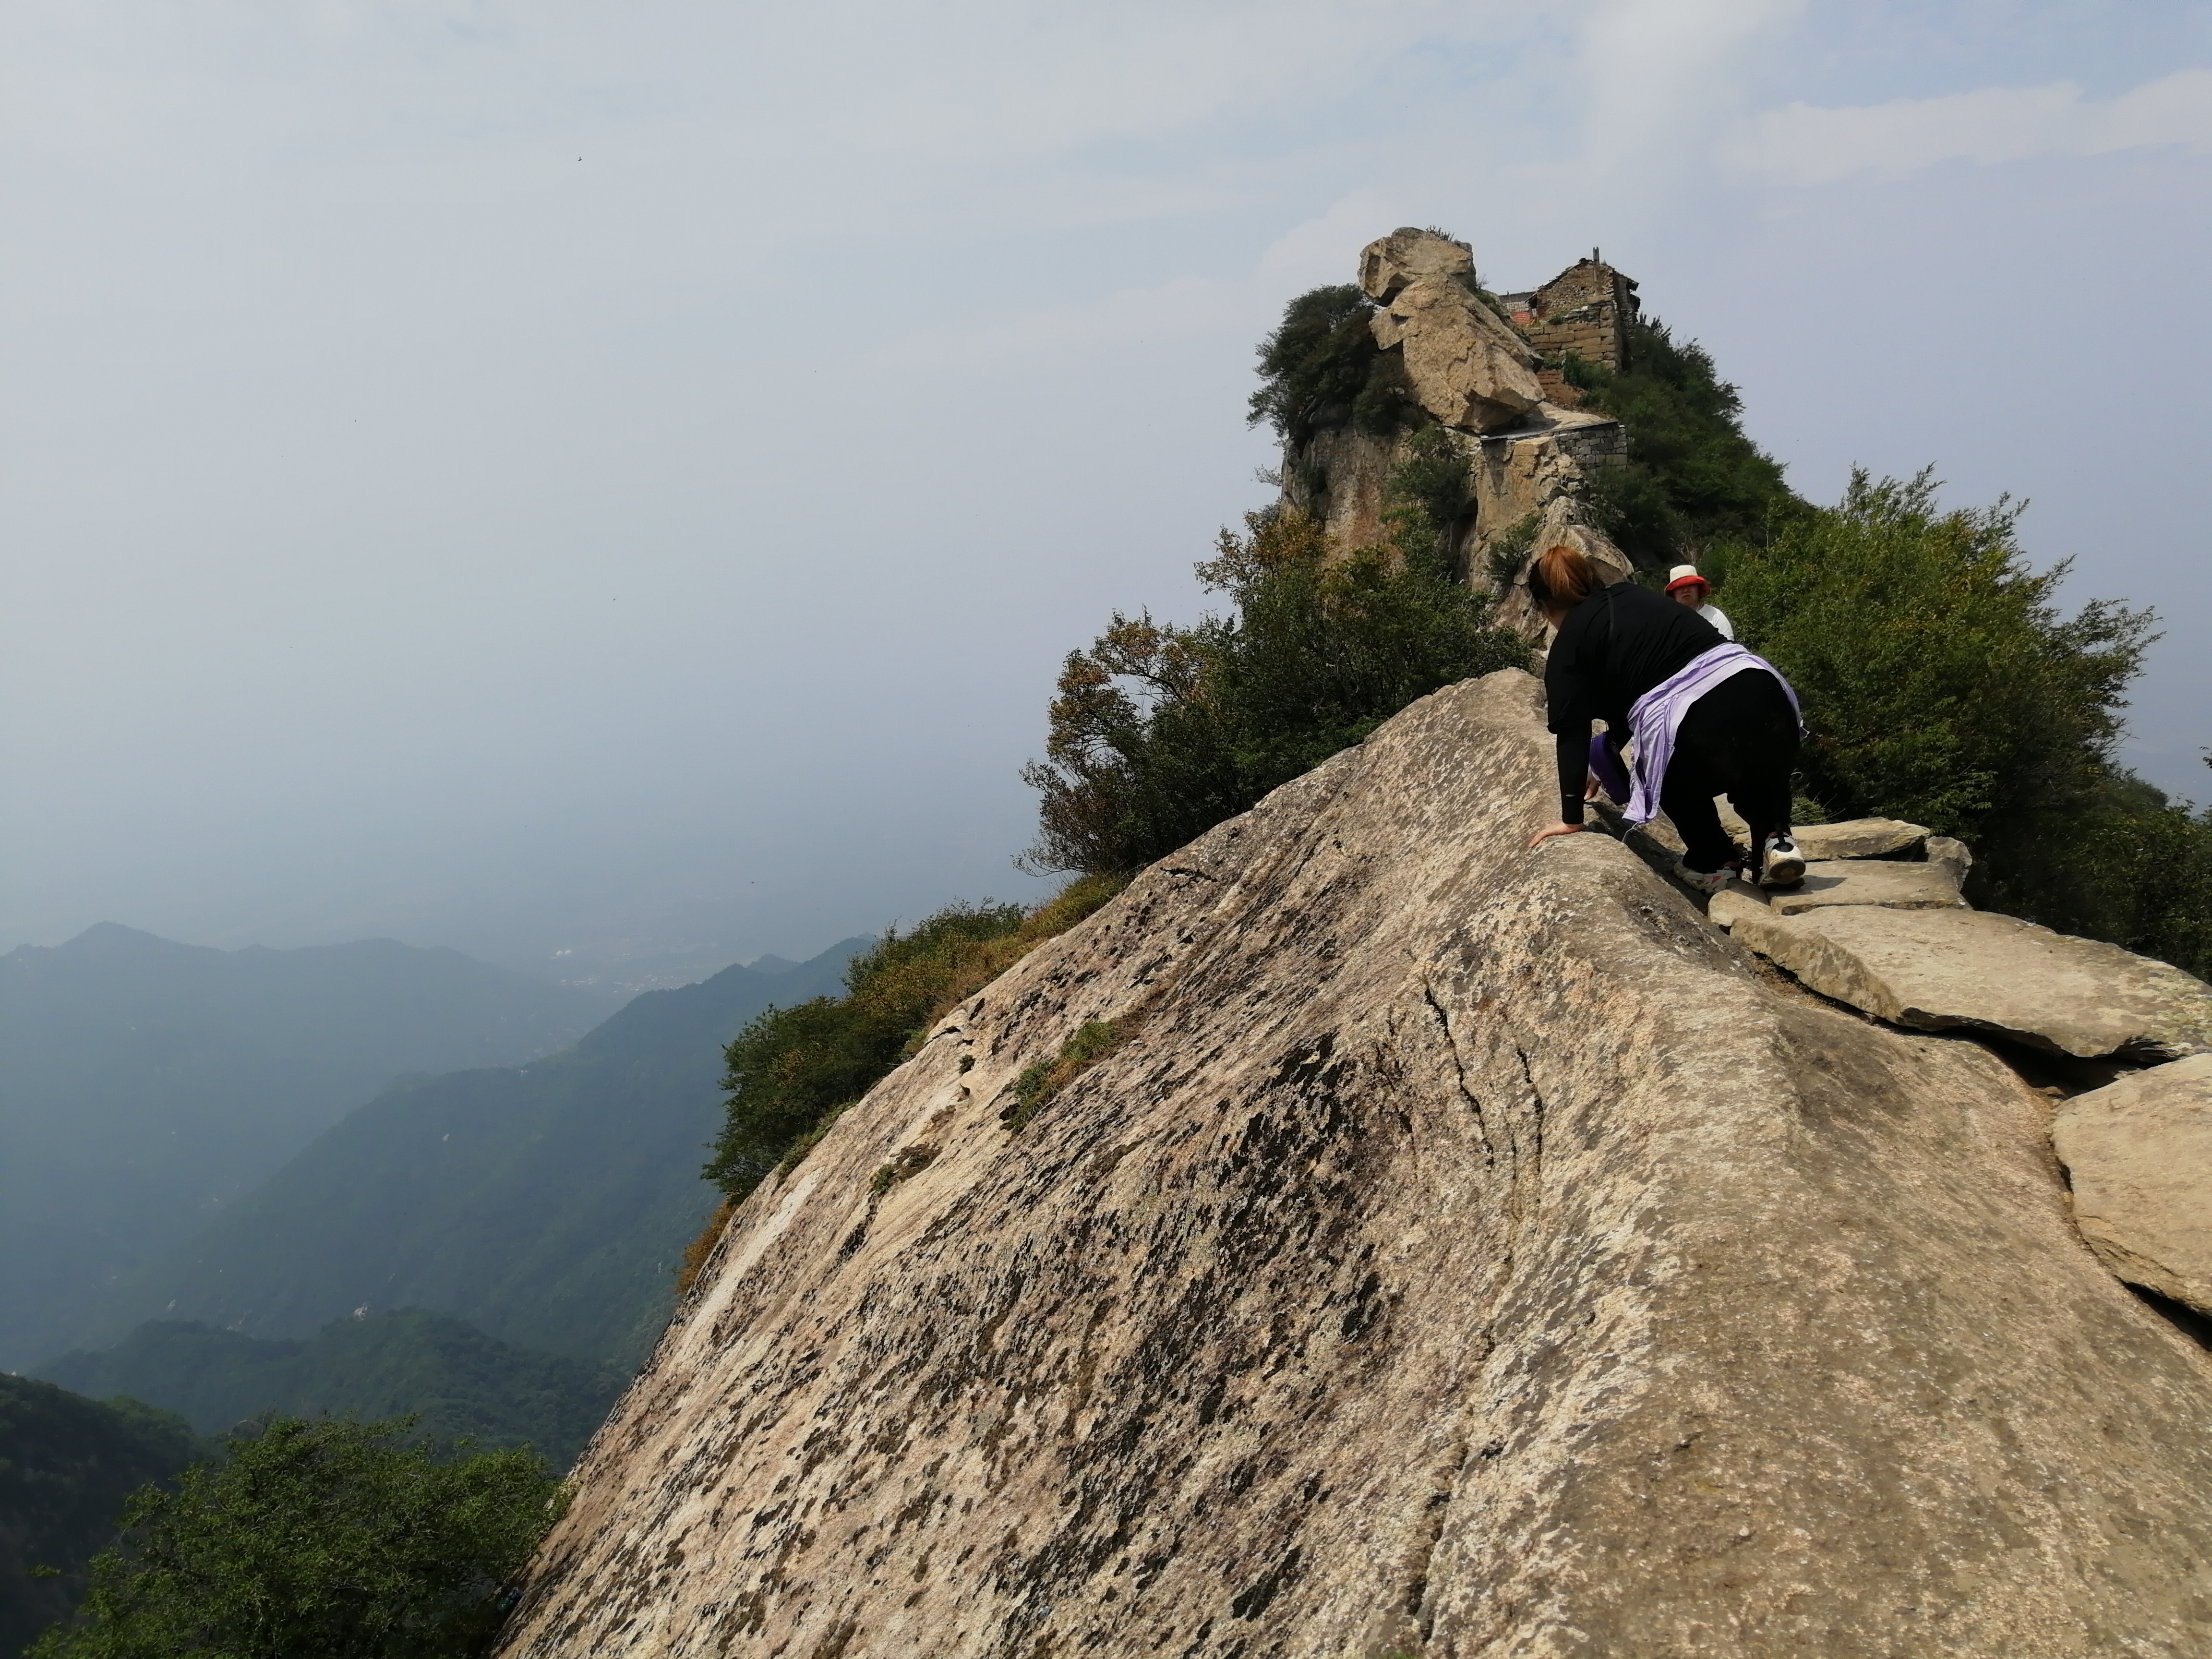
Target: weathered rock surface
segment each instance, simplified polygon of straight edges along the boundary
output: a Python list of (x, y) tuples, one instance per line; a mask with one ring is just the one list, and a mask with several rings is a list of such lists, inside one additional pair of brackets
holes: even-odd
[[(2036, 1048), (2084, 1057), (2114, 1055), (2153, 1062), (2212, 1050), (2212, 988), (2182, 970), (2103, 943), (2063, 935), (2009, 916), (1968, 910), (1837, 906), (1795, 915), (1734, 913), (1731, 937), (1776, 962), (1812, 988), (1892, 1023), (1929, 1031), (1960, 1028), (1992, 1032)], [(1938, 866), (1899, 865), (1904, 871)]]
[(1708, 902), (1706, 912), (1707, 921), (1724, 930), (1732, 930), (1738, 921), (1747, 916), (1755, 917), (1770, 915), (1771, 912), (1764, 896), (1759, 892), (1746, 886), (1732, 884), (1712, 895)]
[(1467, 286), (1455, 279), (1439, 277), (1415, 281), (1398, 293), (1372, 319), (1371, 329), (1379, 346), (1402, 349), (1407, 378), (1422, 407), (1447, 426), (1482, 433), (1501, 431), (1526, 422), (1544, 400), (1533, 349)]
[[(2100, 1268), (2071, 1228), (2035, 1096), (1981, 1046), (1887, 1030), (1779, 990), (1620, 844), (1595, 834), (1524, 848), (1552, 787), (1534, 681), (1512, 672), (1446, 690), (1146, 873), (1115, 902), (961, 1007), (916, 1057), (845, 1115), (793, 1175), (746, 1202), (653, 1360), (580, 1465), (579, 1494), (535, 1565), (501, 1652), (521, 1656), (1200, 1656), (1826, 1659), (2204, 1654), (2212, 1640), (2212, 1362)], [(1000, 1121), (1013, 1079), (1091, 1020), (1130, 1020), (1127, 1040), (1012, 1134)], [(871, 1179), (919, 1144), (935, 1159), (879, 1194)]]
[(1361, 256), (1360, 276), (1363, 289), (1383, 307), (1371, 319), (1374, 338), (1383, 349), (1402, 349), (1407, 378), (1422, 405), (1446, 426), (1479, 432), (1499, 431), (1526, 422), (1544, 400), (1536, 371), (1538, 355), (1518, 331), (1475, 294), (1473, 254), (1468, 245), (1423, 230), (1404, 228), (1367, 246)]
[(2212, 1055), (2200, 1055), (2140, 1073), (2062, 1103), (2054, 1115), (2054, 1149), (2069, 1172), (2075, 1223), (2094, 1251), (2119, 1277), (2212, 1316)]
[(1973, 863), (1972, 854), (1966, 843), (1953, 837), (1930, 835), (1927, 839), (1923, 850), (1927, 861), (1942, 865), (1951, 872), (1954, 881), (1962, 887)]
[(1533, 642), (1547, 640), (1551, 630), (1528, 588), (1528, 574), (1538, 558), (1553, 546), (1566, 544), (1586, 555), (1607, 582), (1626, 580), (1633, 572), (1632, 562), (1609, 538), (1585, 520), (1579, 500), (1564, 494), (1548, 502), (1544, 516), (1512, 582), (1505, 588), (1492, 612), (1496, 625), (1511, 629)]
[(1891, 818), (1874, 817), (1794, 827), (1794, 838), (1807, 860), (1884, 859), (1908, 854), (1925, 844), (1929, 833), (1924, 827)]
[(1808, 860), (1803, 884), (1792, 888), (1765, 890), (1761, 895), (1772, 914), (1785, 916), (1839, 905), (1866, 905), (1903, 909), (1966, 908), (1948, 868), (1937, 864), (1868, 860)]
[(1476, 271), (1470, 245), (1419, 228), (1404, 227), (1365, 246), (1360, 257), (1359, 282), (1364, 293), (1377, 303), (1389, 303), (1415, 282), (1439, 278), (1472, 286)]

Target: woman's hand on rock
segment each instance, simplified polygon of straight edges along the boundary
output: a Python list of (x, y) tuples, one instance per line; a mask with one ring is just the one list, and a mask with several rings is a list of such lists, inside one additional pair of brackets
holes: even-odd
[(1554, 823), (1537, 832), (1530, 840), (1528, 846), (1533, 848), (1549, 838), (1580, 832), (1586, 827), (1581, 823), (1569, 823), (1562, 821)]

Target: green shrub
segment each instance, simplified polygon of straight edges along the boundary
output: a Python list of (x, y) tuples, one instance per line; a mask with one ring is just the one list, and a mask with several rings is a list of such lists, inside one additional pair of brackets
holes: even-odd
[(1018, 1075), (1012, 1090), (1012, 1099), (1000, 1118), (1009, 1131), (1018, 1133), (1058, 1094), (1079, 1076), (1114, 1051), (1134, 1031), (1134, 1019), (1087, 1021), (1068, 1037), (1053, 1060), (1033, 1063)]
[(1395, 550), (1407, 563), (1444, 581), (1457, 581), (1464, 575), (1456, 552), (1461, 536), (1471, 520), (1474, 490), (1472, 457), (1451, 433), (1438, 423), (1418, 429), (1407, 441), (1401, 457), (1385, 480), (1383, 495), (1385, 524)]
[[(795, 1164), (843, 1110), (915, 1050), (945, 1015), (1044, 940), (1073, 927), (1107, 902), (1122, 884), (1117, 879), (1093, 878), (1074, 882), (1048, 902), (1026, 913), (1018, 905), (954, 903), (907, 932), (890, 929), (878, 945), (848, 965), (846, 996), (820, 999), (757, 1016), (725, 1050), (726, 1120), (703, 1175), (732, 1198), (741, 1197), (770, 1173)], [(713, 1238), (704, 1234), (694, 1248), (702, 1264)], [(717, 1237), (726, 1216), (708, 1228)]]
[(226, 1462), (187, 1470), (175, 1492), (147, 1486), (129, 1503), (125, 1542), (94, 1562), (93, 1585), (77, 1622), (52, 1630), (30, 1650), (31, 1659), (457, 1659), (479, 1651), (501, 1617), (498, 1593), (556, 1519), (562, 1486), (527, 1449), (480, 1453), (446, 1462), (410, 1439), (411, 1419), (378, 1423), (272, 1418), (253, 1435), (232, 1438)]
[(1492, 536), (1485, 550), (1485, 573), (1493, 595), (1500, 595), (1513, 582), (1534, 544), (1543, 522), (1544, 512), (1540, 508), (1528, 513)]
[(1802, 762), (1806, 790), (1836, 816), (1895, 815), (1967, 840), (1978, 856), (1970, 890), (1977, 902), (2064, 930), (2112, 940), (2203, 973), (2212, 962), (2212, 823), (2124, 771), (2115, 760), (2126, 690), (2152, 637), (2153, 613), (2099, 599), (2063, 615), (2055, 600), (2068, 566), (2032, 570), (2016, 538), (2017, 507), (1943, 511), (1931, 475), (1877, 481), (1859, 471), (1838, 507), (1793, 516), (1768, 543), (1725, 544), (1709, 559), (1741, 635), (1785, 672), (1803, 698), (1810, 733)]
[(1754, 445), (1741, 428), (1741, 400), (1735, 386), (1721, 380), (1710, 354), (1696, 342), (1678, 345), (1662, 322), (1639, 319), (1629, 329), (1627, 368), (1617, 372), (1570, 355), (1562, 371), (1588, 407), (1619, 418), (1626, 432), (1628, 465), (1600, 471), (1589, 488), (1592, 518), (1639, 566), (1661, 567), (1689, 556), (1716, 538), (1757, 539), (1804, 513), (1807, 506), (1784, 483), (1782, 466)]
[(1235, 612), (1183, 628), (1116, 614), (1105, 635), (1066, 659), (1050, 711), (1047, 758), (1024, 771), (1042, 794), (1040, 837), (1027, 856), (1037, 867), (1126, 872), (1166, 854), (1352, 744), (1418, 697), (1456, 681), (1529, 660), (1521, 641), (1491, 626), (1486, 600), (1394, 550), (1366, 549), (1334, 558), (1321, 525), (1307, 513), (1288, 509), (1249, 516), (1244, 537), (1223, 531), (1215, 558), (1197, 567), (1207, 588), (1230, 595)]
[(1319, 431), (1346, 428), (1373, 435), (1385, 435), (1423, 424), (1430, 419), (1413, 396), (1400, 352), (1385, 353), (1376, 344), (1369, 324), (1376, 308), (1356, 284), (1321, 287), (1294, 298), (1286, 307), (1282, 322), (1259, 348), (1261, 385), (1249, 401), (1249, 422), (1268, 422), (1294, 450), (1303, 449)]

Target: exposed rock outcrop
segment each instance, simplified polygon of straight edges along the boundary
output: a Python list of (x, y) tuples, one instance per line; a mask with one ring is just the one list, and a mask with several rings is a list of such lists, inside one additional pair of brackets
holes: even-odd
[[(1429, 231), (1405, 227), (1368, 245), (1359, 259), (1359, 285), (1379, 307), (1370, 325), (1378, 348), (1401, 355), (1407, 381), (1423, 410), (1454, 437), (1468, 457), (1474, 499), (1465, 541), (1474, 581), (1495, 581), (1482, 553), (1500, 536), (1536, 513), (1560, 518), (1607, 551), (1607, 562), (1626, 574), (1630, 562), (1585, 522), (1580, 499), (1595, 471), (1625, 459), (1625, 436), (1617, 421), (1546, 398), (1544, 374), (1556, 378), (1557, 364), (1540, 356), (1528, 337), (1480, 292), (1469, 245)], [(1319, 512), (1334, 544), (1347, 550), (1383, 541), (1386, 483), (1403, 453), (1406, 435), (1368, 433), (1346, 426), (1320, 432), (1284, 459), (1285, 498)], [(1532, 623), (1524, 596), (1508, 599), (1500, 615), (1534, 639), (1543, 633), (1540, 618)]]
[(2151, 1063), (2212, 1051), (2212, 988), (2179, 969), (2105, 943), (2063, 935), (2013, 917), (1961, 909), (1878, 908), (1845, 903), (1789, 916), (1749, 907), (1729, 913), (1732, 935), (1820, 992), (1891, 1023), (1927, 1030), (1964, 1029), (1993, 1033), (2033, 1048), (2081, 1057), (2112, 1056)]
[[(509, 1659), (780, 1654), (796, 1659), (1061, 1655), (1495, 1659), (2185, 1655), (2212, 1649), (2212, 1360), (2116, 1284), (2080, 1245), (2049, 1155), (2039, 1097), (1980, 1045), (1885, 1030), (1781, 990), (1620, 843), (1592, 833), (1526, 849), (1552, 784), (1534, 681), (1511, 672), (1443, 691), (1142, 876), (1119, 900), (972, 1000), (831, 1130), (793, 1175), (748, 1200), (655, 1358), (580, 1465), (579, 1494), (534, 1567), (501, 1650)], [(1013, 1133), (1001, 1120), (1017, 1079), (1103, 1021), (1123, 1041)]]
[(1493, 612), (1495, 622), (1533, 642), (1545, 640), (1550, 629), (1527, 585), (1529, 571), (1541, 554), (1553, 546), (1568, 545), (1586, 556), (1607, 583), (1626, 580), (1634, 573), (1632, 560), (1585, 519), (1579, 498), (1564, 492), (1550, 499), (1536, 532), (1510, 581), (1504, 584)]
[(1360, 270), (1364, 291), (1382, 307), (1372, 318), (1372, 332), (1379, 347), (1402, 349), (1407, 377), (1421, 405), (1443, 425), (1479, 433), (1499, 431), (1524, 422), (1545, 400), (1537, 375), (1538, 355), (1520, 333), (1476, 293), (1471, 248), (1430, 232), (1403, 228), (1364, 250)]
[(2060, 1103), (2054, 1118), (2054, 1149), (2069, 1172), (2075, 1218), (2086, 1241), (2117, 1276), (2212, 1316), (2212, 1055), (2199, 1055), (2137, 1073)]

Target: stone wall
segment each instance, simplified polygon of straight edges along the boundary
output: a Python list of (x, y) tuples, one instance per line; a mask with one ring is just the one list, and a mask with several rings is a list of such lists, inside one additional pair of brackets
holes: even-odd
[(1547, 399), (1571, 406), (1578, 401), (1577, 393), (1564, 379), (1559, 366), (1567, 354), (1614, 369), (1627, 366), (1627, 329), (1641, 313), (1636, 283), (1598, 258), (1595, 250), (1591, 258), (1577, 262), (1540, 289), (1504, 297), (1509, 312), (1543, 360), (1537, 372)]

